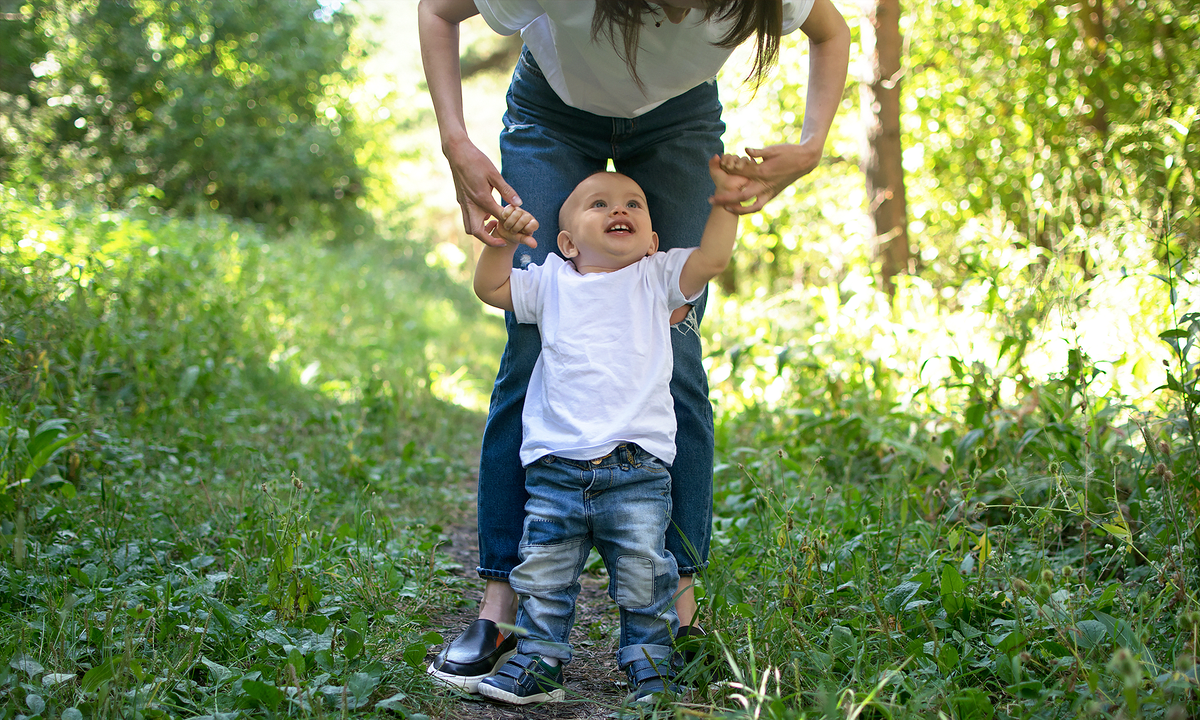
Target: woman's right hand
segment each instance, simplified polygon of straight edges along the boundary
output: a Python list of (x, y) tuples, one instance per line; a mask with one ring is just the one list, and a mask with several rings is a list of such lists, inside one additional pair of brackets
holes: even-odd
[[(445, 153), (450, 165), (456, 190), (456, 197), (461, 209), (465, 232), (488, 245), (502, 247), (506, 244), (505, 240), (490, 233), (485, 223), (489, 217), (501, 218), (503, 214), (503, 208), (493, 195), (494, 191), (499, 193), (503, 202), (513, 206), (520, 206), (521, 200), (487, 156), (466, 138), (446, 147)], [(530, 234), (521, 234), (519, 239), (521, 243), (534, 247), (537, 243)]]

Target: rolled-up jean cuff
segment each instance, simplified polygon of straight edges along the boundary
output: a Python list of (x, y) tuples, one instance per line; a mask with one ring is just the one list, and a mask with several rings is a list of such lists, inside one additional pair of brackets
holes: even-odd
[(697, 566), (680, 566), (678, 572), (679, 576), (691, 576), (702, 572), (707, 569), (710, 562), (706, 561)]
[(476, 567), (476, 571), (480, 578), (487, 580), (498, 580), (508, 582), (509, 580), (510, 571), (505, 571), (491, 570), (480, 567)]

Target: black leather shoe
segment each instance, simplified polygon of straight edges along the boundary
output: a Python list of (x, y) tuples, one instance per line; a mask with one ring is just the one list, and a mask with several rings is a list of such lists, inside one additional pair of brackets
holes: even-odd
[(458, 638), (448, 643), (427, 669), (428, 674), (449, 685), (460, 688), (469, 693), (475, 693), (481, 680), (495, 673), (511, 657), (516, 653), (517, 641), (515, 634), (504, 637), (496, 623), (485, 619), (477, 619)]
[(680, 626), (675, 638), (675, 655), (674, 659), (676, 666), (680, 668), (691, 665), (696, 661), (697, 657), (705, 654), (702, 638), (707, 635), (700, 627), (689, 625)]

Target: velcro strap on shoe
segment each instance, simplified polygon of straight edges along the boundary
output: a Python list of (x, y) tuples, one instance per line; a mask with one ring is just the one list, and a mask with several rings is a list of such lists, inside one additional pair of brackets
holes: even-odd
[(662, 665), (657, 665), (648, 660), (643, 658), (634, 661), (627, 667), (627, 671), (634, 685), (640, 685), (649, 679), (662, 677), (665, 678), (671, 678), (674, 674), (669, 668), (665, 660)]
[(536, 658), (518, 654), (509, 659), (496, 674), (500, 676), (508, 677), (517, 680), (523, 677), (525, 673), (529, 672), (530, 668), (537, 664)]

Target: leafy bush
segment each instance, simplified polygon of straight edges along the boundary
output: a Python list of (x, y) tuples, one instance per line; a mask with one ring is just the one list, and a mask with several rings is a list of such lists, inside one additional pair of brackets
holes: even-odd
[(160, 206), (191, 212), (203, 207), (285, 228), (299, 224), (355, 238), (371, 226), (364, 199), (373, 183), (370, 157), (383, 147), (372, 139), (377, 118), (360, 116), (374, 110), (366, 102), (351, 103), (363, 50), (354, 38), (352, 15), (324, 11), (318, 2), (137, 2), (98, 0), (85, 3), (39, 0), (22, 6), (16, 18), (0, 22), (0, 42), (5, 48), (4, 67), (14, 69), (0, 91), (0, 181), (13, 185), (44, 182), (52, 197), (77, 198), (84, 192), (117, 207), (140, 197)]

